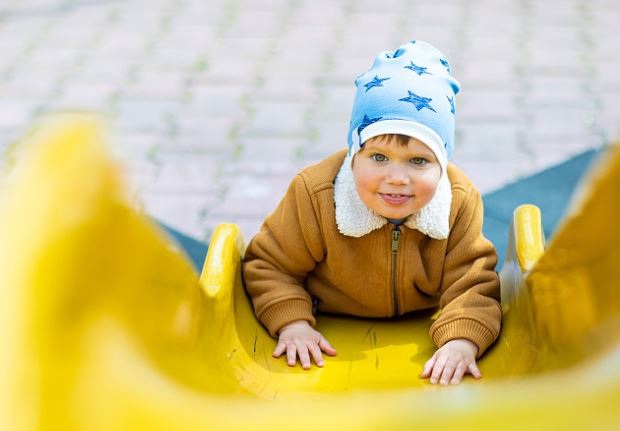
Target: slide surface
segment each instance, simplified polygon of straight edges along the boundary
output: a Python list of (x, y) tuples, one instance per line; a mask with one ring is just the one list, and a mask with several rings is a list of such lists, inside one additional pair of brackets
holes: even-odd
[(97, 117), (85, 113), (48, 118), (12, 150), (0, 182), (0, 356), (0, 428), (13, 430), (206, 429), (415, 429), (422, 427), (467, 429), (616, 429), (620, 423), (620, 276), (620, 226), (620, 150), (612, 146), (582, 186), (573, 207), (545, 250), (538, 208), (526, 205), (516, 210), (501, 279), (505, 318), (501, 338), (480, 362), (483, 380), (468, 378), (458, 387), (438, 387), (418, 378), (422, 366), (434, 350), (427, 332), (434, 316), (429, 313), (391, 321), (320, 316), (319, 328), (338, 350), (338, 357), (326, 358), (325, 368), (306, 371), (270, 357), (276, 343), (256, 321), (242, 287), (239, 267), (244, 244), (236, 225), (220, 225), (212, 239), (202, 275), (198, 275), (181, 247), (131, 205), (118, 166), (107, 153), (105, 127)]

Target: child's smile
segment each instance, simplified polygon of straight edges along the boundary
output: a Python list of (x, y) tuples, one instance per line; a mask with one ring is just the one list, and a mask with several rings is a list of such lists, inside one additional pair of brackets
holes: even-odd
[(408, 201), (412, 196), (413, 195), (403, 194), (386, 194), (380, 193), (380, 195), (388, 204), (393, 205), (401, 205)]
[(366, 206), (384, 217), (397, 219), (404, 218), (419, 210), (429, 203), (435, 194), (441, 173), (441, 167), (432, 150), (420, 141), (413, 138), (409, 139), (407, 145), (401, 145), (383, 135), (368, 140), (354, 158), (353, 169), (357, 192)]

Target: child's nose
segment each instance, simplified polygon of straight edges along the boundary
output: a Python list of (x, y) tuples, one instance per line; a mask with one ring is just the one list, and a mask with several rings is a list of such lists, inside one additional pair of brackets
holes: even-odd
[(394, 167), (389, 173), (387, 177), (388, 182), (395, 184), (407, 184), (410, 182), (410, 178), (408, 174), (404, 168)]

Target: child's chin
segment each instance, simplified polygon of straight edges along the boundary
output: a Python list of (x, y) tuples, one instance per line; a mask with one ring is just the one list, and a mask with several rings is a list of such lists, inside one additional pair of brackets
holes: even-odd
[(393, 219), (397, 220), (406, 218), (407, 217), (412, 214), (411, 212), (403, 211), (383, 211), (378, 213), (384, 217), (389, 219)]

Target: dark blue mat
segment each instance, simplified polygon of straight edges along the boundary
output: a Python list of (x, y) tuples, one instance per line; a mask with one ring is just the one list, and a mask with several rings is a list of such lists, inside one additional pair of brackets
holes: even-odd
[(501, 268), (508, 243), (508, 231), (512, 220), (513, 212), (519, 205), (529, 203), (537, 206), (541, 209), (543, 228), (546, 238), (550, 238), (562, 217), (566, 207), (579, 181), (599, 151), (595, 150), (589, 150), (562, 163), (508, 185), (496, 191), (483, 196), (485, 206), (483, 231), (486, 237), (492, 241), (497, 249), (499, 257), (498, 270)]
[(198, 272), (201, 272), (207, 252), (208, 246), (203, 242), (186, 235), (159, 221), (155, 220), (156, 223), (180, 245), (185, 252), (190, 258), (194, 266)]

